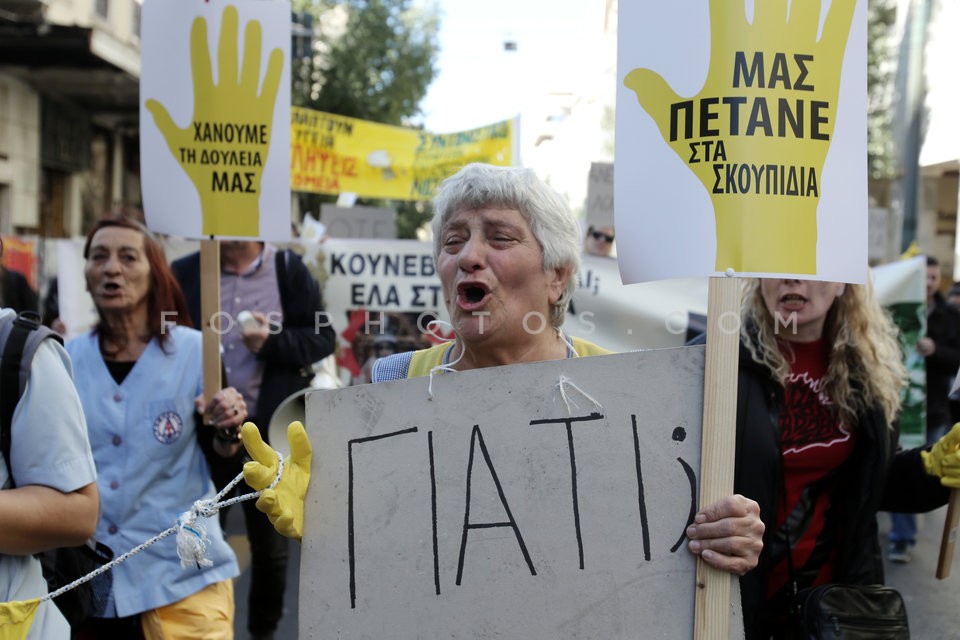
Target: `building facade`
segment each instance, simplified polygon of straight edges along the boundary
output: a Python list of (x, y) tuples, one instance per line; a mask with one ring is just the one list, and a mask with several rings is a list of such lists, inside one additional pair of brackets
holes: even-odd
[(120, 205), (140, 205), (138, 130), (139, 126), (140, 0), (0, 0), (0, 233), (56, 238), (82, 234), (92, 220)]

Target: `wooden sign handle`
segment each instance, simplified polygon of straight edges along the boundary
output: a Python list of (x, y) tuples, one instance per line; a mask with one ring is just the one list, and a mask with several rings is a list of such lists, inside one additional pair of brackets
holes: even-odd
[[(709, 281), (704, 388), (701, 470), (700, 505), (705, 506), (733, 494), (736, 435), (741, 280), (733, 277), (713, 277)], [(731, 580), (737, 577), (713, 568), (698, 557), (697, 563), (694, 631), (694, 638), (698, 640), (727, 640), (729, 633), (729, 613)]]
[(950, 574), (953, 555), (957, 535), (958, 525), (960, 521), (960, 490), (954, 488), (950, 493), (950, 497), (942, 537), (936, 575), (937, 579), (946, 579)]
[(203, 399), (209, 404), (210, 398), (222, 387), (219, 323), (220, 289), (220, 247), (217, 239), (201, 240), (200, 258), (201, 308), (200, 324), (202, 331), (203, 363)]

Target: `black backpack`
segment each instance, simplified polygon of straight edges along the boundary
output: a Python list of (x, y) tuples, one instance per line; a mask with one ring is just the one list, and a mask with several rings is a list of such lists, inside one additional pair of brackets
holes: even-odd
[[(62, 344), (62, 338), (56, 333), (40, 324), (39, 315), (33, 311), (23, 311), (18, 316), (0, 321), (0, 423), (0, 449), (9, 474), (8, 487), (16, 486), (10, 459), (11, 435), (13, 414), (28, 381), (35, 352), (46, 339), (54, 339)], [(53, 592), (109, 562), (114, 555), (108, 547), (91, 538), (85, 545), (48, 550), (37, 555), (41, 561), (49, 592)], [(112, 577), (109, 571), (68, 591), (53, 600), (71, 625), (75, 624), (101, 611), (106, 603)]]

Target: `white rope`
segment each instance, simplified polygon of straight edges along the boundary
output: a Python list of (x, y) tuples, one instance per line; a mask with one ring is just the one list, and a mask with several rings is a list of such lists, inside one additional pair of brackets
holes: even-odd
[(576, 358), (580, 357), (575, 348), (571, 340), (558, 328), (556, 328), (557, 335), (563, 343), (567, 346), (569, 354), (572, 354), (572, 357)]
[[(178, 535), (177, 548), (181, 566), (185, 568), (189, 566), (211, 566), (212, 562), (205, 556), (208, 539), (203, 526), (197, 523), (197, 517), (209, 518), (216, 516), (221, 509), (243, 501), (258, 498), (263, 490), (237, 496), (223, 502), (219, 501), (243, 480), (242, 471), (211, 500), (197, 500), (189, 511), (183, 513), (178, 516), (176, 524), (134, 548), (84, 576), (40, 598), (41, 602), (55, 598), (88, 581), (104, 573), (161, 540), (175, 533)], [(277, 475), (267, 489), (274, 489), (282, 477), (285, 461), (283, 455), (276, 451), (278, 462)]]
[(559, 390), (561, 398), (564, 402), (569, 416), (573, 415), (571, 404), (578, 409), (580, 406), (567, 394), (567, 387), (575, 391), (592, 403), (597, 413), (603, 413), (603, 408), (601, 404), (591, 396), (585, 392), (569, 379), (565, 375), (561, 374), (556, 385)]
[[(439, 365), (432, 367), (429, 372), (428, 381), (428, 400), (432, 401), (434, 398), (432, 387), (435, 373), (440, 372), (454, 372), (458, 371), (453, 367), (465, 356), (465, 349), (461, 346), (460, 355), (451, 363), (447, 364), (443, 363)], [(434, 324), (446, 325), (453, 329), (452, 324), (443, 320), (434, 320)], [(452, 342), (455, 348), (459, 339), (456, 333), (454, 333), (454, 338), (445, 341)]]
[[(452, 363), (436, 365), (429, 370), (428, 391), (428, 400), (432, 401), (434, 398), (432, 387), (435, 373), (451, 372), (452, 373), (457, 372), (453, 365), (458, 364), (465, 354), (465, 350), (461, 344), (460, 354)], [(568, 353), (575, 357), (580, 357), (572, 342), (559, 328), (555, 328), (558, 338), (565, 344), (568, 349)], [(568, 413), (570, 413), (570, 408), (562, 388), (561, 389), (561, 394), (567, 404)], [(435, 323), (440, 324), (446, 324), (452, 328), (451, 324), (442, 320), (436, 320)], [(450, 340), (456, 344), (459, 339), (458, 335), (454, 334), (454, 338)], [(578, 387), (577, 389), (582, 395), (586, 395)], [(597, 404), (595, 400), (593, 404)]]

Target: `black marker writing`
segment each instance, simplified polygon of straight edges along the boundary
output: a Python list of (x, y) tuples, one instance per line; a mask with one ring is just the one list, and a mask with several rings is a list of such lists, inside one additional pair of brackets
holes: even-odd
[[(500, 481), (492, 462), (478, 425), (475, 424), (472, 431), (468, 462), (465, 498), (465, 508), (456, 582), (457, 586), (461, 584), (468, 533), (470, 529), (487, 528), (510, 527), (513, 531), (524, 558), (532, 576), (537, 574), (521, 533), (508, 504)], [(470, 522), (471, 489), (474, 455), (478, 444), (488, 469), (496, 486), (500, 501), (507, 515), (507, 520), (503, 522), (475, 523)]]

